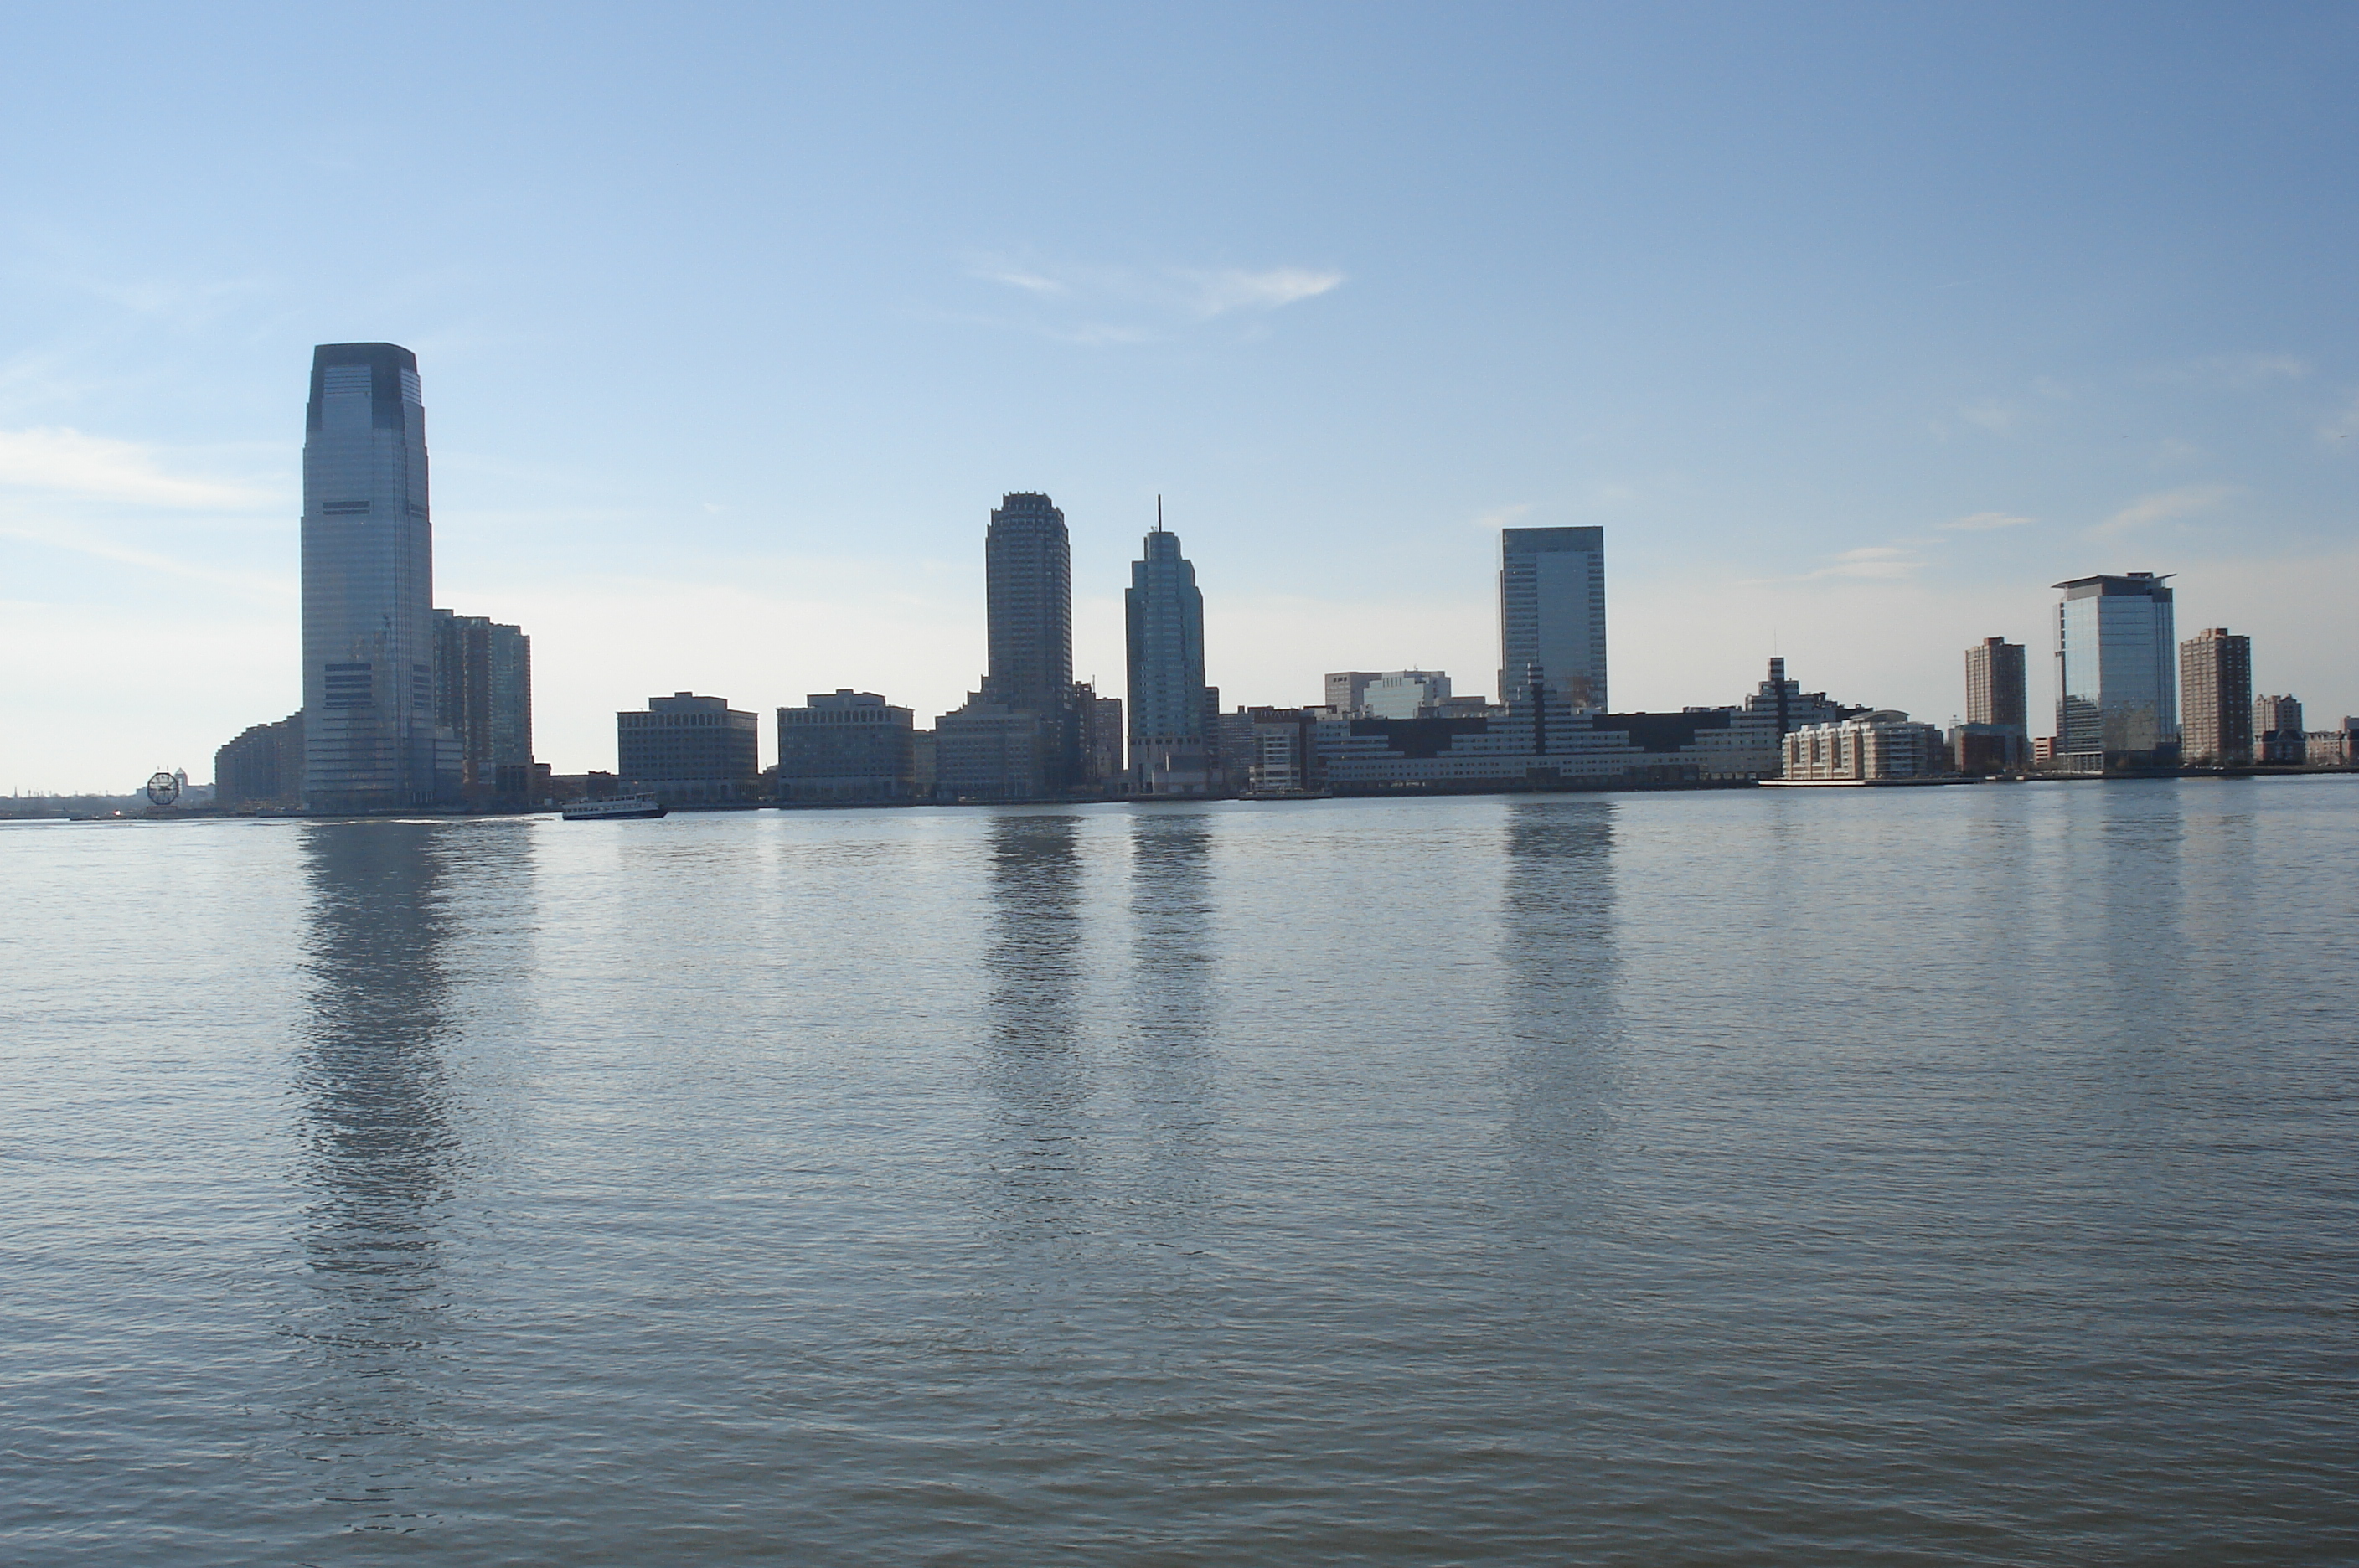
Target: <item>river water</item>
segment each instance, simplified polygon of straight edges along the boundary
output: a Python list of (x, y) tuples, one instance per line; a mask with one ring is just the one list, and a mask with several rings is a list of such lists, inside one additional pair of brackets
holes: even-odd
[(2275, 1563), (2359, 1561), (2359, 779), (679, 816), (658, 822), (216, 822), (0, 828), (0, 1560), (12, 1563)]

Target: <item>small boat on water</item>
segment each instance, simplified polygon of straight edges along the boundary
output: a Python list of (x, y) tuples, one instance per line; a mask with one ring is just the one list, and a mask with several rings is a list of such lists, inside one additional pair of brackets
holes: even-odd
[(639, 795), (603, 800), (585, 800), (566, 804), (560, 811), (564, 821), (591, 821), (665, 817), (669, 810), (652, 795)]

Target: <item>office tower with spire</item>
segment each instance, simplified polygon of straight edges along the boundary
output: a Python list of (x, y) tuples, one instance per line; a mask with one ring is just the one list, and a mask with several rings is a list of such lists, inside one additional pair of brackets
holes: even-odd
[(2250, 637), (2233, 634), (2223, 627), (2206, 628), (2180, 645), (2182, 757), (2187, 762), (2216, 765), (2246, 763), (2252, 759), (2254, 745)]
[(2058, 608), (2056, 643), (2060, 691), (2055, 751), (2066, 767), (2082, 772), (2174, 765), (2180, 746), (2173, 597), (2166, 573), (2135, 572), (2071, 580), (2053, 585), (2065, 594)]
[(1134, 563), (1125, 599), (1131, 772), (1134, 790), (1146, 794), (1204, 794), (1210, 786), (1206, 706), (1202, 598), (1192, 564), (1184, 557), (1177, 536), (1164, 529), (1159, 498), (1155, 529), (1145, 537), (1142, 558)]
[(302, 802), (312, 812), (348, 812), (405, 808), (456, 799), (460, 771), (459, 743), (436, 722), (431, 530), (420, 387), (414, 354), (391, 343), (342, 343), (314, 349), (303, 459), (302, 572), (302, 670), (305, 752)]
[(1498, 689), (1503, 701), (1527, 690), (1535, 666), (1549, 696), (1574, 711), (1603, 711), (1608, 706), (1606, 620), (1603, 528), (1599, 527), (1503, 528), (1500, 582), (1501, 666)]
[(1012, 800), (1061, 797), (1071, 791), (1080, 773), (1080, 731), (1072, 677), (1070, 541), (1064, 515), (1044, 493), (1009, 493), (992, 513), (985, 542), (988, 668), (980, 688), (957, 713), (942, 715), (937, 725), (938, 792), (947, 799)]

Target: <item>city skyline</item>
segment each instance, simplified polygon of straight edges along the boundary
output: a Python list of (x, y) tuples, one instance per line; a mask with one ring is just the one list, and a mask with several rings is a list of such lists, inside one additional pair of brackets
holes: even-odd
[[(1885, 16), (1802, 6), (1700, 28), (1676, 14), (1582, 10), (1082, 16), (1013, 9), (905, 35), (878, 19), (733, 14), (658, 24), (587, 6), (571, 18), (560, 72), (530, 18), (424, 16), (388, 36), (332, 16), (303, 28), (139, 9), (103, 39), (62, 14), (0, 20), (6, 57), (44, 62), (0, 97), (11, 179), (0, 184), (0, 786), (117, 788), (303, 702), (282, 653), (299, 634), (300, 457), (284, 388), (312, 343), (389, 339), (431, 362), (440, 596), (532, 631), (542, 754), (562, 770), (598, 765), (618, 709), (679, 685), (770, 701), (853, 683), (934, 714), (958, 702), (984, 621), (966, 529), (978, 496), (1049, 490), (1072, 518), (1075, 674), (1110, 692), (1121, 680), (1125, 567), (1161, 491), (1208, 591), (1208, 679), (1232, 704), (1308, 701), (1326, 668), (1449, 670), (1466, 689), (1494, 677), (1497, 528), (1606, 527), (1614, 530), (1613, 702), (1637, 710), (1733, 698), (1775, 650), (1834, 688), (1944, 718), (1955, 706), (1955, 650), (1991, 634), (2041, 648), (2049, 581), (2147, 562), (2180, 573), (2185, 624), (2267, 626), (2253, 680), (2331, 713), (2359, 710), (2359, 659), (2343, 600), (2359, 566), (2359, 353), (2341, 271), (2355, 217), (2315, 193), (2351, 183), (2358, 37), (2339, 11), (2189, 12), (2169, 28), (2108, 7)], [(419, 112), (352, 99), (341, 70), (364, 43)], [(995, 82), (1049, 59), (1066, 86), (1055, 103), (1005, 103)], [(399, 245), (325, 243), (387, 209), (406, 214)]]

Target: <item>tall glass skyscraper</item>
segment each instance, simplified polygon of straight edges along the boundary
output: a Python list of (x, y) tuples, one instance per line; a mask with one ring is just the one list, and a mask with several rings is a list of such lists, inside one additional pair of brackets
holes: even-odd
[(1575, 710), (1604, 710), (1607, 706), (1607, 649), (1603, 528), (1598, 527), (1503, 529), (1500, 587), (1501, 669), (1498, 690), (1502, 702), (1527, 691), (1535, 666), (1549, 694)]
[(1158, 503), (1157, 528), (1145, 537), (1142, 559), (1132, 564), (1132, 583), (1125, 593), (1131, 768), (1135, 787), (1147, 793), (1204, 793), (1209, 784), (1205, 726), (1206, 698), (1202, 599), (1192, 565), (1183, 555), (1177, 536), (1162, 529)]
[(2064, 593), (2056, 620), (2059, 687), (2056, 754), (2082, 770), (2156, 766), (2177, 761), (2180, 739), (2176, 676), (2177, 652), (2172, 593), (2165, 584), (2169, 574), (2136, 573), (2094, 576), (2054, 584)]
[(457, 786), (456, 743), (436, 725), (431, 535), (420, 387), (413, 353), (390, 343), (321, 344), (314, 350), (304, 452), (304, 506), (301, 523), (303, 692), (306, 719), (305, 807), (311, 811), (342, 812), (414, 806), (452, 797)]

